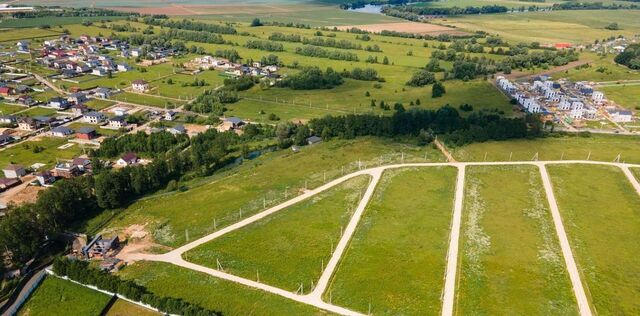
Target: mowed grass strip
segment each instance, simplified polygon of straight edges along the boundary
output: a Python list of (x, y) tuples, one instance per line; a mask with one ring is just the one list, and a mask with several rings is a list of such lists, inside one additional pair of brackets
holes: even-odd
[(17, 315), (25, 315), (36, 316), (41, 315), (54, 316), (58, 315), (62, 316), (73, 315), (99, 315), (101, 311), (105, 308), (110, 299), (108, 295), (53, 276), (47, 276), (32, 294), (28, 300), (19, 311)]
[(385, 172), (373, 198), (365, 213), (328, 289), (324, 294), (324, 299), (338, 305), (347, 307), (365, 313), (370, 312), (377, 315), (418, 315), (439, 314), (441, 306), (440, 298), (443, 286), (450, 225), (457, 169), (449, 167), (433, 167), (392, 170)]
[(109, 309), (106, 314), (106, 316), (128, 316), (132, 315), (141, 316), (158, 316), (163, 315), (153, 310), (142, 307), (124, 300), (118, 299)]
[(459, 265), (460, 275), (457, 294), (456, 313), (460, 315), (576, 315), (578, 311), (557, 239), (537, 167), (519, 166), (481, 167), (473, 166), (467, 168), (462, 232), (461, 253)]
[(580, 160), (613, 161), (619, 153), (620, 160), (629, 163), (640, 163), (640, 137), (636, 136), (608, 135), (593, 134), (589, 137), (572, 136), (543, 138), (532, 140), (526, 140), (490, 141), (482, 143), (476, 143), (456, 148), (450, 148), (454, 157), (460, 161), (531, 161), (538, 153), (538, 160)]
[(325, 315), (329, 314), (311, 306), (303, 304), (260, 290), (254, 289), (232, 282), (220, 279), (201, 273), (166, 263), (154, 262), (138, 262), (128, 266), (118, 273), (122, 278), (133, 280), (145, 287), (156, 295), (180, 298), (208, 309), (220, 311), (225, 315)]
[(226, 272), (256, 281), (259, 273), (259, 281), (292, 291), (298, 290), (302, 283), (304, 292), (310, 292), (320, 276), (324, 265), (331, 258), (332, 246), (338, 244), (342, 229), (348, 224), (362, 194), (370, 180), (369, 176), (359, 176), (257, 222), (216, 239), (185, 254), (184, 258), (189, 261), (216, 269), (218, 259)]
[(594, 310), (600, 315), (632, 315), (640, 313), (640, 255), (640, 245), (636, 237), (640, 235), (640, 197), (619, 168), (608, 166), (570, 165), (572, 166), (552, 165), (547, 167), (551, 177), (558, 204), (575, 258)]
[(186, 231), (192, 240), (238, 221), (240, 208), (244, 217), (264, 209), (264, 205), (272, 206), (285, 201), (285, 189), (289, 199), (300, 193), (307, 183), (307, 188), (315, 188), (328, 181), (340, 176), (344, 165), (344, 174), (356, 171), (360, 159), (363, 168), (399, 162), (404, 152), (404, 162), (442, 161), (442, 156), (438, 151), (430, 147), (422, 147), (400, 144), (392, 140), (369, 138), (361, 138), (354, 140), (332, 140), (304, 148), (298, 153), (286, 150), (269, 153), (227, 171), (220, 172), (209, 178), (183, 183), (190, 190), (156, 196), (140, 200), (115, 216), (114, 220), (109, 224), (109, 229), (116, 230), (125, 228), (132, 224), (148, 224), (147, 228), (157, 242), (170, 246), (177, 246), (186, 242)]

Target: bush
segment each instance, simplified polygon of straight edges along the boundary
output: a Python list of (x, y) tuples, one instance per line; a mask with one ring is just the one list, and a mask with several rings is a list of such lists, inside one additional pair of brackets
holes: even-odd
[(435, 82), (435, 75), (427, 70), (422, 69), (413, 74), (412, 78), (406, 83), (406, 85), (419, 87), (420, 86), (431, 84)]

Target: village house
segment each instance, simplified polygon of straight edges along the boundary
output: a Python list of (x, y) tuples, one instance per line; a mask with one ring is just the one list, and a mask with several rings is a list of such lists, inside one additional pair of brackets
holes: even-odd
[(138, 163), (139, 159), (136, 154), (132, 152), (129, 152), (125, 154), (115, 163), (119, 166), (127, 166), (134, 165)]
[(102, 235), (98, 234), (95, 238), (84, 247), (82, 247), (82, 252), (86, 259), (102, 259), (107, 257), (110, 252), (117, 249), (120, 245), (119, 237), (117, 236), (110, 239), (103, 239)]
[(83, 121), (88, 123), (95, 124), (99, 124), (103, 122), (106, 118), (106, 114), (99, 112), (93, 111), (91, 112), (85, 113), (83, 116)]
[(166, 111), (164, 115), (164, 120), (168, 121), (172, 121), (176, 118), (177, 114), (176, 112), (172, 111)]
[(0, 146), (4, 146), (10, 144), (14, 139), (10, 135), (0, 134)]
[(71, 135), (75, 132), (70, 128), (65, 126), (60, 126), (53, 128), (51, 131), (51, 135), (55, 137), (66, 137)]
[(246, 123), (241, 119), (237, 117), (231, 117), (227, 118), (224, 118), (222, 122), (218, 127), (218, 131), (223, 132), (229, 131), (232, 130), (241, 129)]
[(10, 164), (3, 169), (3, 173), (5, 178), (18, 178), (22, 177), (26, 175), (26, 171), (25, 168), (19, 165), (14, 164)]
[(16, 123), (17, 121), (16, 117), (11, 115), (3, 115), (5, 116), (0, 116), (0, 125), (11, 125)]
[(71, 102), (78, 104), (81, 103), (85, 102), (88, 100), (86, 95), (84, 93), (80, 92), (76, 92), (68, 96), (68, 101)]
[(186, 134), (187, 132), (187, 131), (184, 126), (179, 124), (180, 125), (177, 125), (168, 129), (167, 131), (172, 134), (175, 135)]
[(31, 106), (36, 104), (37, 102), (31, 96), (27, 95), (21, 95), (16, 99), (16, 103), (21, 104), (27, 106)]
[(71, 162), (61, 162), (63, 163), (58, 163), (54, 168), (54, 169), (53, 173), (55, 177), (64, 178), (72, 178), (78, 176), (82, 173), (76, 165), (75, 165)]
[(91, 172), (92, 168), (91, 161), (89, 158), (83, 157), (77, 157), (72, 160), (72, 164), (76, 167), (77, 167), (80, 172)]
[(138, 79), (139, 80), (134, 80), (132, 83), (132, 89), (135, 91), (140, 92), (144, 92), (148, 90), (149, 90), (149, 86), (148, 82), (144, 80)]
[(76, 137), (79, 139), (88, 140), (94, 139), (94, 138), (98, 137), (97, 133), (95, 129), (90, 127), (83, 127), (78, 129), (76, 133)]
[(85, 105), (81, 103), (77, 103), (70, 107), (74, 116), (81, 116), (89, 110), (89, 108)]
[(0, 95), (4, 97), (5, 97), (9, 96), (13, 94), (13, 89), (5, 86), (6, 87), (0, 87)]
[(16, 178), (0, 178), (0, 192), (9, 189), (18, 185), (21, 183), (21, 180)]
[(98, 98), (106, 99), (110, 97), (111, 95), (112, 94), (110, 88), (100, 87), (94, 90), (94, 96)]
[(55, 177), (48, 171), (42, 171), (44, 172), (40, 172), (36, 173), (36, 178), (40, 185), (45, 186), (52, 185), (55, 181)]
[(48, 103), (48, 106), (54, 109), (59, 110), (63, 110), (67, 109), (70, 105), (68, 100), (60, 97), (55, 97), (51, 99), (50, 99)]
[(34, 131), (41, 127), (42, 126), (40, 121), (38, 121), (33, 118), (29, 117), (21, 118), (18, 122), (18, 129), (26, 131)]
[(108, 126), (112, 128), (117, 128), (117, 129), (126, 127), (128, 125), (126, 119), (122, 116), (118, 116), (108, 119)]

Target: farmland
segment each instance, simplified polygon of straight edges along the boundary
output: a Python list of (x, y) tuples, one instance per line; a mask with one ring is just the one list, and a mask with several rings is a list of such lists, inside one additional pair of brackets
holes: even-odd
[(638, 149), (640, 138), (636, 136), (592, 135), (588, 137), (552, 137), (535, 140), (516, 140), (500, 142), (493, 141), (473, 144), (451, 149), (455, 158), (461, 161), (520, 161), (532, 160), (538, 153), (538, 160), (568, 160), (575, 159), (582, 160), (586, 159), (604, 161), (613, 161), (620, 153), (620, 162), (640, 163), (640, 153)]
[(470, 167), (467, 173), (467, 178), (463, 224), (462, 259), (459, 266), (461, 276), (457, 294), (456, 313), (465, 314), (551, 314), (576, 315), (577, 311), (568, 277), (560, 251), (542, 187), (536, 167), (514, 166), (503, 167)]
[(285, 199), (285, 190), (292, 196), (305, 187), (314, 188), (328, 180), (341, 176), (344, 165), (344, 173), (351, 172), (357, 168), (359, 159), (363, 167), (399, 161), (403, 152), (405, 161), (425, 161), (425, 153), (428, 161), (440, 161), (444, 158), (434, 149), (395, 144), (391, 141), (372, 138), (366, 138), (350, 141), (338, 141), (320, 144), (306, 149), (298, 154), (289, 150), (267, 153), (254, 160), (247, 161), (236, 169), (220, 173), (183, 192), (178, 192), (140, 200), (119, 213), (109, 224), (110, 229), (123, 229), (132, 224), (148, 223), (147, 229), (153, 234), (157, 242), (170, 246), (182, 245), (186, 240), (186, 230), (192, 239), (214, 231), (214, 219), (218, 228), (237, 222), (240, 208), (245, 216), (252, 215), (266, 205), (273, 205)]
[(96, 291), (53, 276), (48, 276), (33, 293), (28, 301), (19, 311), (18, 315), (50, 315), (54, 316), (75, 315), (98, 315), (105, 307), (110, 299), (108, 295)]
[(404, 169), (387, 171), (377, 189), (375, 194), (331, 283), (324, 295), (325, 300), (365, 313), (371, 308), (371, 312), (378, 315), (407, 314), (439, 314), (445, 262), (456, 170), (452, 168), (426, 168), (424, 169)]
[(601, 314), (624, 314), (633, 313), (640, 308), (637, 298), (640, 293), (638, 288), (640, 263), (635, 253), (640, 251), (638, 243), (632, 242), (629, 238), (640, 233), (640, 221), (638, 215), (638, 207), (640, 199), (620, 170), (604, 166), (552, 166), (548, 168), (551, 176), (563, 219), (585, 287), (588, 291), (593, 308)]
[[(220, 262), (229, 273), (252, 279), (259, 277), (259, 281), (294, 291), (303, 283), (305, 292), (312, 290), (312, 284), (316, 282), (322, 271), (322, 262), (328, 262), (331, 254), (331, 245), (339, 243), (341, 228), (346, 226), (359, 200), (360, 193), (367, 187), (368, 179), (363, 176), (349, 181), (310, 199), (288, 208), (264, 220), (236, 232), (229, 234), (185, 254), (184, 259), (216, 269), (216, 262)], [(258, 254), (254, 249), (261, 249)]]

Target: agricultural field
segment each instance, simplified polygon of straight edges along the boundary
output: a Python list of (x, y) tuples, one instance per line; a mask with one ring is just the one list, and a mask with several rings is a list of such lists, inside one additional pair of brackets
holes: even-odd
[(551, 137), (534, 140), (491, 141), (482, 143), (477, 143), (451, 149), (453, 156), (460, 161), (523, 161), (532, 160), (537, 152), (539, 160), (568, 160), (575, 159), (582, 160), (586, 159), (612, 162), (620, 153), (620, 161), (630, 163), (640, 163), (640, 136), (604, 135), (593, 134), (589, 137), (572, 136), (558, 137)]
[[(61, 33), (56, 31), (42, 29), (30, 28), (22, 28), (18, 29), (2, 30), (2, 37), (0, 38), (0, 42), (11, 42), (21, 40), (26, 40), (44, 38), (52, 38), (59, 37)], [(8, 20), (2, 20), (0, 23), (0, 29), (4, 27), (4, 23), (7, 23)]]
[(460, 276), (457, 291), (456, 314), (502, 314), (525, 315), (540, 314), (577, 315), (577, 308), (556, 235), (537, 167), (529, 166), (502, 166), (498, 167), (472, 166), (467, 169), (461, 243), (461, 259), (458, 266)]
[(53, 276), (47, 276), (33, 293), (23, 307), (19, 310), (18, 315), (24, 316), (31, 315), (50, 315), (54, 316), (79, 315), (99, 315), (101, 311), (105, 308), (110, 299), (108, 295), (96, 291)]
[(339, 242), (342, 228), (347, 225), (369, 181), (368, 177), (360, 176), (337, 186), (244, 228), (233, 232), (188, 252), (184, 256), (185, 260), (216, 269), (218, 262), (223, 266), (226, 272), (249, 279), (259, 278), (261, 282), (294, 292), (303, 284), (303, 293), (309, 293), (320, 276), (324, 263), (330, 260), (333, 246)]
[[(567, 11), (537, 12), (473, 15), (450, 17), (435, 20), (436, 23), (455, 26), (463, 30), (472, 31), (481, 30), (493, 34), (499, 35), (510, 41), (517, 42), (538, 42), (542, 44), (553, 44), (559, 42), (568, 42), (576, 44), (585, 43), (591, 43), (595, 40), (621, 35), (632, 37), (640, 31), (640, 10), (569, 10)], [(608, 30), (603, 27), (613, 22), (620, 24), (620, 30)], [(527, 3), (525, 5), (535, 4), (539, 3)]]
[(62, 26), (72, 24), (78, 24), (88, 22), (95, 22), (111, 20), (118, 20), (126, 18), (122, 16), (94, 16), (92, 17), (47, 17), (24, 19), (6, 19), (0, 20), (0, 28), (27, 28), (44, 26), (48, 26), (52, 27), (57, 26)]
[(218, 228), (238, 221), (239, 212), (242, 208), (243, 218), (267, 207), (284, 201), (286, 189), (290, 198), (299, 193), (304, 187), (315, 188), (327, 181), (341, 176), (343, 169), (345, 174), (357, 170), (359, 159), (363, 168), (400, 161), (403, 154), (405, 162), (443, 161), (443, 157), (436, 149), (398, 144), (390, 140), (371, 138), (361, 138), (356, 140), (327, 142), (306, 148), (299, 153), (294, 153), (290, 150), (285, 150), (267, 153), (256, 159), (247, 161), (236, 168), (199, 181), (196, 185), (185, 184), (189, 189), (184, 192), (176, 192), (140, 200), (117, 214), (107, 226), (112, 230), (124, 229), (130, 225), (147, 223), (146, 229), (152, 234), (157, 242), (169, 246), (177, 246), (185, 243), (187, 230), (190, 238), (194, 239), (214, 231), (214, 219)]
[(226, 315), (326, 315), (327, 313), (310, 306), (302, 304), (262, 291), (250, 288), (231, 282), (209, 276), (204, 274), (165, 263), (151, 262), (138, 262), (128, 266), (118, 273), (122, 278), (133, 280), (145, 287), (156, 295), (176, 297), (212, 310), (221, 310)]
[(67, 138), (45, 137), (40, 137), (39, 139), (27, 141), (5, 149), (0, 152), (0, 166), (3, 167), (11, 163), (15, 163), (20, 164), (26, 167), (36, 163), (42, 163), (51, 168), (55, 164), (57, 159), (71, 159), (81, 154), (83, 149), (77, 144), (65, 149), (57, 148), (67, 143)]
[(448, 245), (454, 187), (457, 172), (455, 168), (435, 168), (403, 169), (386, 171), (378, 187), (328, 288), (324, 295), (326, 301), (364, 313), (370, 312), (376, 315), (440, 315), (441, 302), (440, 297), (444, 283), (443, 278), (445, 268)]
[(636, 254), (640, 249), (640, 245), (630, 237), (640, 234), (640, 218), (638, 214), (640, 198), (620, 169), (607, 166), (558, 166), (547, 166), (552, 180), (559, 208), (585, 288), (593, 310), (600, 314), (635, 314), (640, 308), (637, 298), (640, 294), (640, 290), (637, 286), (640, 282), (640, 260)]

